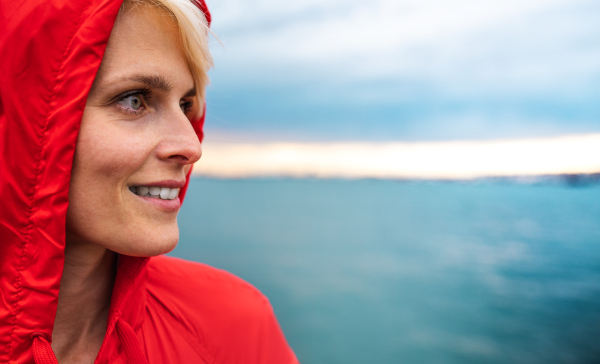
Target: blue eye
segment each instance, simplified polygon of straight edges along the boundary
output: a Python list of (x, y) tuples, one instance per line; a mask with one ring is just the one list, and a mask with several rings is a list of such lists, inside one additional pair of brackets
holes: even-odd
[(126, 108), (136, 110), (137, 112), (142, 105), (142, 100), (140, 96), (141, 95), (131, 95), (125, 97), (118, 101), (118, 104)]

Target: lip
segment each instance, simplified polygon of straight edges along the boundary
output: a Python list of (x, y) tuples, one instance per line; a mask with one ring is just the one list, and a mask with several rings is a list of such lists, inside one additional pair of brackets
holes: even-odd
[(172, 200), (164, 200), (159, 198), (145, 197), (140, 196), (135, 194), (132, 191), (131, 193), (133, 196), (139, 199), (143, 202), (151, 205), (165, 212), (178, 212), (181, 206), (181, 201), (179, 196)]
[[(175, 199), (169, 200), (164, 200), (159, 198), (147, 197), (143, 197), (129, 191), (134, 197), (140, 199), (141, 202), (147, 204), (164, 212), (172, 213), (174, 212), (178, 212), (181, 206), (181, 201), (178, 195)], [(182, 188), (185, 184), (186, 180), (162, 180), (160, 181), (148, 182), (144, 182), (132, 184), (128, 186), (146, 186), (150, 187), (173, 188)]]
[(186, 181), (187, 180), (161, 180), (163, 181), (147, 182), (143, 182), (139, 183), (131, 184), (127, 187), (138, 186), (156, 187), (171, 188), (181, 188), (185, 185)]

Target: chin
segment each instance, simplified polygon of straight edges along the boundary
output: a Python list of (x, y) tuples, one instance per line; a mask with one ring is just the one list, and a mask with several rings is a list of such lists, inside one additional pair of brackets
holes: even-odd
[(128, 234), (129, 236), (125, 241), (115, 242), (111, 246), (107, 246), (108, 249), (120, 254), (139, 257), (150, 257), (168, 253), (176, 247), (179, 239), (179, 230), (176, 224), (174, 228), (154, 228), (146, 230), (144, 229), (138, 230), (133, 234)]

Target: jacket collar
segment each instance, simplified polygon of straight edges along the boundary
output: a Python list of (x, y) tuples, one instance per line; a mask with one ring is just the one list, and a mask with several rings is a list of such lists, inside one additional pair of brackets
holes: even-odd
[(126, 321), (134, 330), (138, 329), (142, 322), (146, 296), (145, 282), (147, 277), (147, 264), (150, 258), (142, 257), (133, 257), (124, 255), (120, 255), (115, 281), (112, 293), (108, 322), (110, 328), (118, 318)]
[(96, 361), (99, 362), (111, 362), (118, 353), (119, 344), (116, 343), (122, 341), (119, 337), (119, 326), (124, 322), (137, 333), (143, 321), (146, 304), (146, 292), (147, 264), (150, 258), (120, 255), (114, 284), (111, 299), (111, 305), (109, 311), (107, 329), (104, 340)]

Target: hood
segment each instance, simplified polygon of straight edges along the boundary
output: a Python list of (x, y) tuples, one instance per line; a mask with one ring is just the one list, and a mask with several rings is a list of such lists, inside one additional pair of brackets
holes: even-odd
[[(0, 362), (31, 362), (32, 334), (39, 333), (51, 337), (57, 307), (59, 288), (64, 262), (65, 227), (71, 169), (79, 128), (87, 97), (102, 59), (104, 51), (122, 0), (58, 0), (46, 1), (0, 0), (0, 116), (0, 249)], [(137, 272), (144, 259), (121, 259), (119, 271)], [(204, 120), (204, 116), (193, 123), (198, 137), (202, 141), (202, 128)], [(210, 15), (203, 0), (193, 0), (204, 12), (210, 23)]]

